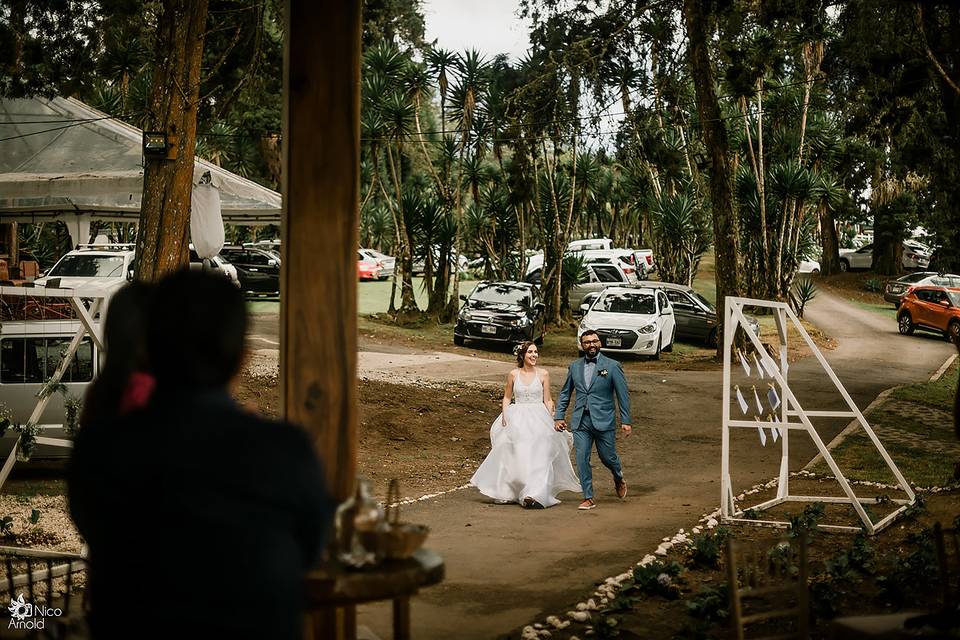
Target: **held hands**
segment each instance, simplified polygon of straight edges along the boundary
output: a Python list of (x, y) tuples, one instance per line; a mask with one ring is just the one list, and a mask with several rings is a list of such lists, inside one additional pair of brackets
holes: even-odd
[(501, 426), (504, 428), (508, 427), (507, 426), (507, 422), (505, 414), (501, 416)]
[(555, 421), (555, 427), (554, 427), (557, 432), (562, 432), (566, 430), (567, 428), (566, 422), (563, 420), (559, 420)]
[(621, 427), (625, 437), (630, 436), (632, 432), (632, 426), (628, 424), (622, 424)]

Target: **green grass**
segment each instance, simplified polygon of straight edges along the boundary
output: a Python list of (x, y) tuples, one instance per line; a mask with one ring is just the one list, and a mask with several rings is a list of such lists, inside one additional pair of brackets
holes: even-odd
[[(893, 442), (885, 442), (884, 447), (910, 485), (926, 487), (947, 485), (951, 483), (954, 461), (950, 457)], [(856, 480), (896, 484), (896, 480), (884, 462), (879, 452), (865, 434), (860, 433), (848, 438), (833, 451), (833, 456), (845, 477), (850, 480)], [(811, 470), (821, 475), (830, 475), (829, 467), (822, 461)]]
[[(955, 460), (950, 456), (923, 448), (911, 446), (880, 437), (881, 442), (907, 480), (914, 486), (942, 486), (951, 482)], [(892, 483), (894, 479), (878, 451), (864, 432), (858, 432), (838, 445), (832, 453), (844, 474), (850, 479)], [(870, 414), (867, 418), (873, 427), (897, 430), (917, 437), (916, 441), (954, 443), (953, 426), (948, 420), (939, 424), (931, 424), (897, 412), (886, 403)], [(954, 364), (938, 381), (911, 385), (897, 389), (892, 394), (892, 399), (917, 403), (926, 407), (932, 407), (951, 412), (957, 386), (958, 364)], [(817, 473), (830, 474), (827, 464), (821, 461), (812, 469)]]
[(952, 411), (958, 380), (959, 363), (955, 361), (951, 367), (944, 373), (938, 381), (910, 385), (896, 389), (891, 396), (896, 399), (911, 401), (948, 411)]
[[(391, 289), (391, 280), (379, 281), (359, 282), (358, 287), (358, 299), (357, 310), (360, 315), (367, 315), (381, 313), (386, 313), (388, 309)], [(425, 309), (428, 302), (426, 292), (423, 286), (423, 279), (416, 276), (413, 280), (414, 293), (417, 304), (421, 309)], [(460, 281), (460, 293), (467, 296), (480, 281)], [(396, 305), (399, 306), (400, 301), (399, 282), (396, 297)]]
[(29, 498), (39, 496), (59, 496), (67, 494), (66, 480), (61, 478), (40, 477), (56, 472), (50, 471), (45, 471), (41, 473), (30, 470), (24, 473), (19, 474), (15, 471), (3, 488), (5, 494), (15, 496), (20, 501), (25, 503)]
[(889, 317), (895, 321), (897, 317), (897, 309), (888, 303), (880, 304), (868, 303), (852, 298), (847, 298), (848, 302), (860, 308)]
[(279, 314), (279, 301), (275, 299), (273, 300), (265, 300), (247, 299), (247, 309), (249, 314)]
[[(389, 304), (391, 281), (381, 281), (359, 282), (357, 292), (357, 311), (361, 316), (388, 312)], [(250, 298), (247, 302), (248, 312), (252, 314), (279, 314), (280, 307), (278, 299), (264, 299)], [(425, 309), (427, 305), (426, 293), (423, 287), (423, 279), (417, 276), (413, 281), (415, 296), (418, 305), (421, 309)], [(460, 292), (465, 295), (470, 293), (479, 281), (460, 281)], [(396, 303), (399, 307), (399, 286), (396, 296)]]

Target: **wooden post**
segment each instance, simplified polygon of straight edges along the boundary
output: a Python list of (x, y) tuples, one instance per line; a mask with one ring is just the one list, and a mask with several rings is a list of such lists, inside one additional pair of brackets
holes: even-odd
[(360, 0), (286, 0), (285, 16), (282, 192), (283, 196), (280, 334), (281, 401), (285, 418), (308, 429), (326, 467), (329, 489), (341, 501), (352, 493), (355, 475), (357, 406), (356, 376), (357, 342), (356, 306), (359, 191), (359, 104), (361, 12)]

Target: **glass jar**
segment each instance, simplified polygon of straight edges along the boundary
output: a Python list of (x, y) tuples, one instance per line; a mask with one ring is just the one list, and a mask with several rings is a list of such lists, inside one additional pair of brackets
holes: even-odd
[(356, 493), (341, 504), (337, 511), (336, 517), (338, 548), (338, 559), (346, 565), (360, 567), (371, 565), (381, 561), (383, 553), (383, 533), (386, 527), (383, 507), (372, 497), (369, 482), (363, 478), (356, 481)]

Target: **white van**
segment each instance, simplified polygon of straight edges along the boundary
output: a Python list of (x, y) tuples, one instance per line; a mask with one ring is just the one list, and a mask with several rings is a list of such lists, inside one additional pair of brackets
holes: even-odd
[[(61, 363), (61, 356), (81, 325), (77, 320), (29, 320), (3, 322), (0, 326), (0, 401), (6, 408), (13, 423), (23, 425), (28, 421), (38, 401), (37, 395)], [(71, 396), (82, 398), (88, 385), (95, 377), (99, 369), (100, 352), (90, 336), (85, 336), (61, 381)], [(65, 419), (64, 398), (61, 393), (54, 393), (37, 423), (41, 425), (62, 425)], [(32, 458), (61, 458), (69, 456), (69, 449), (38, 444)], [(9, 428), (0, 441), (0, 462), (8, 456), (19, 434)], [(68, 437), (62, 426), (44, 428), (42, 436), (55, 438)]]
[(608, 238), (594, 238), (592, 239), (584, 239), (571, 241), (568, 245), (567, 252), (576, 253), (584, 251), (609, 249), (613, 249), (613, 241)]

